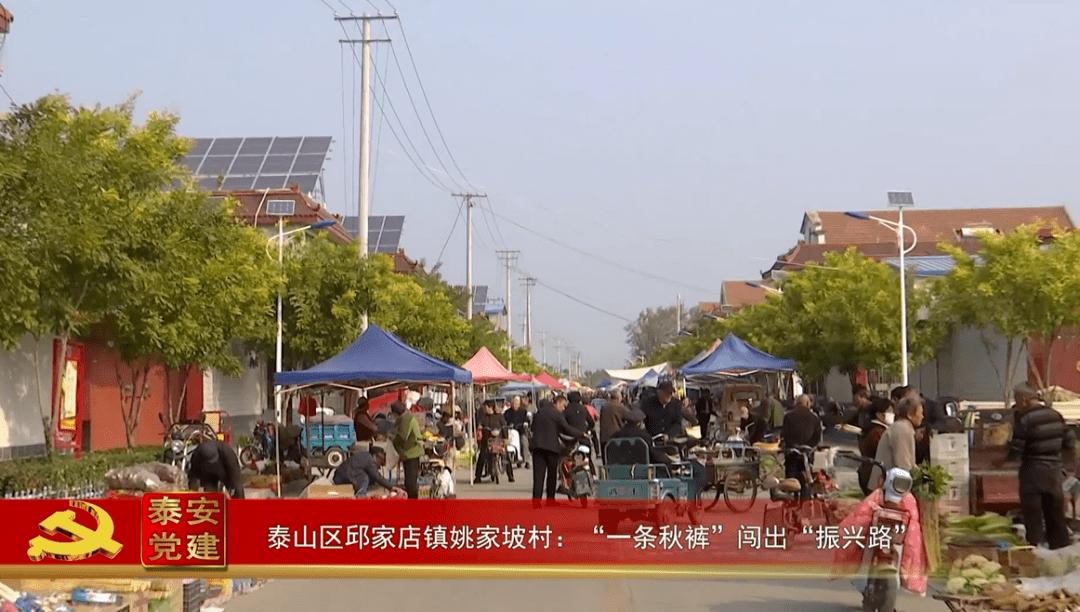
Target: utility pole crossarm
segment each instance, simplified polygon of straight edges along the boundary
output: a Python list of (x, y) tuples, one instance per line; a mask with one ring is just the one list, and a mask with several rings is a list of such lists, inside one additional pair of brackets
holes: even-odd
[(381, 15), (371, 16), (366, 14), (359, 16), (355, 15), (345, 16), (334, 16), (335, 21), (346, 21), (369, 20), (385, 20), (398, 19), (398, 15), (388, 16)]

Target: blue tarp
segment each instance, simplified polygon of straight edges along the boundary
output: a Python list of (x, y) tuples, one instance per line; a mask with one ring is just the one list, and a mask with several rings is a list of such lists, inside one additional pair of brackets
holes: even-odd
[(548, 387), (540, 383), (530, 382), (512, 382), (498, 389), (501, 394), (516, 393), (520, 393), (538, 391), (548, 389)]
[(696, 363), (691, 362), (684, 366), (679, 372), (683, 377), (731, 372), (766, 371), (782, 371), (795, 370), (795, 361), (777, 358), (755, 348), (733, 334), (729, 334), (716, 350), (703, 359)]
[(595, 387), (597, 389), (604, 389), (609, 387), (613, 385), (612, 381), (608, 380), (604, 380)]
[(472, 375), (468, 370), (439, 360), (407, 345), (394, 335), (372, 324), (352, 345), (333, 357), (307, 370), (277, 373), (275, 382), (281, 385), (318, 383), (340, 381), (411, 381), (472, 383)]
[(654, 371), (650, 371), (628, 386), (631, 388), (646, 387), (654, 388), (658, 386), (660, 379), (660, 375)]

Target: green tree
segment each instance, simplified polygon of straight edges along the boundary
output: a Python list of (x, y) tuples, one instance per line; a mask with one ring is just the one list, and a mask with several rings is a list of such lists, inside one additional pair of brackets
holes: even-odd
[(139, 219), (131, 221), (139, 228), (138, 240), (132, 247), (132, 260), (137, 266), (131, 275), (124, 300), (112, 315), (119, 353), (129, 372), (129, 383), (118, 362), (116, 375), (123, 391), (121, 407), (129, 446), (133, 444), (152, 365), (160, 361), (168, 373), (178, 373), (181, 383), (175, 402), (169, 383), (171, 376), (166, 376), (167, 415), (170, 422), (179, 419), (190, 373), (197, 368), (213, 368), (232, 376), (240, 375), (243, 365), (235, 353), (237, 343), (252, 344), (272, 338), (273, 301), (278, 281), (277, 266), (266, 255), (266, 239), (253, 228), (237, 222), (231, 213), (236, 202), (209, 202), (206, 193), (189, 188), (162, 192)]
[[(659, 349), (666, 343), (677, 338), (677, 306), (666, 306), (668, 307), (648, 308), (640, 313), (635, 321), (627, 324), (624, 328), (627, 334), (627, 342), (631, 350), (631, 361), (636, 360), (639, 355), (650, 355)], [(683, 321), (687, 321), (687, 313), (683, 310)]]
[[(1045, 357), (1042, 368), (1032, 367), (1041, 387), (1052, 385), (1052, 350), (1059, 337), (1080, 324), (1080, 238), (1075, 234), (1054, 228), (1052, 241), (1047, 244), (1040, 238), (1037, 225), (1029, 225), (1005, 235), (991, 234), (980, 236), (979, 260), (953, 246), (943, 247), (955, 260), (954, 270), (935, 288), (938, 300), (936, 308), (956, 323), (982, 330), (992, 330), (1005, 339), (1005, 372), (997, 371), (1005, 403), (1009, 404), (1021, 348), (1027, 346), (1030, 361), (1032, 343), (1039, 342)], [(983, 332), (983, 340), (989, 354), (997, 349)]]
[[(183, 154), (186, 144), (173, 136), (174, 117), (152, 113), (144, 125), (138, 126), (133, 123), (133, 98), (115, 107), (76, 108), (63, 96), (51, 95), (15, 109), (0, 119), (0, 189), (7, 235), (20, 240), (20, 249), (0, 248), (0, 257), (7, 263), (26, 266), (13, 294), (4, 299), (14, 301), (16, 309), (5, 315), (2, 334), (6, 343), (27, 331), (37, 338), (57, 336), (64, 355), (71, 339), (84, 335), (122, 301), (124, 283), (136, 271), (128, 247), (136, 239), (133, 221), (143, 214), (146, 202), (160, 196), (161, 186), (170, 184), (175, 174), (174, 161)], [(51, 452), (60, 399), (58, 376), (51, 406), (42, 410), (47, 447)], [(35, 295), (33, 311), (26, 308), (27, 290)]]

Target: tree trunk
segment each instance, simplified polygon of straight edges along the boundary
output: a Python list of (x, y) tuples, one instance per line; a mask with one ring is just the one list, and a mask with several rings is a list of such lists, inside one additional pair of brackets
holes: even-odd
[(171, 408), (172, 404), (172, 390), (171, 379), (172, 369), (166, 366), (165, 371), (164, 393), (165, 397), (164, 411), (162, 415), (165, 426), (166, 432), (167, 433), (170, 426), (175, 422)]
[(52, 455), (55, 449), (55, 441), (51, 432), (53, 427), (52, 420), (46, 415), (47, 411), (46, 408), (51, 405), (51, 401), (46, 402), (43, 398), (42, 393), (42, 386), (40, 362), (40, 348), (41, 338), (35, 335), (33, 337), (35, 344), (33, 350), (37, 396), (38, 405), (43, 428), (45, 446), (47, 455)]
[(1015, 338), (1007, 338), (1006, 355), (1006, 363), (1005, 384), (1003, 391), (1003, 402), (1005, 409), (1011, 405), (1011, 395), (1015, 377), (1016, 357), (1016, 353), (1018, 349)]
[(125, 393), (125, 387), (121, 370), (121, 362), (117, 362), (116, 368), (117, 380), (121, 390), (121, 397), (120, 408), (125, 428), (126, 443), (129, 449), (134, 448), (134, 435), (136, 431), (143, 402), (147, 394), (148, 382), (148, 373), (151, 365), (148, 358), (142, 364), (134, 363), (125, 364), (131, 371), (132, 380), (130, 393)]
[(50, 413), (48, 420), (46, 436), (46, 444), (50, 452), (55, 450), (55, 441), (56, 429), (61, 408), (61, 394), (64, 375), (66, 368), (69, 339), (68, 334), (62, 334), (58, 337), (60, 341), (59, 356), (59, 362), (54, 361), (53, 371), (54, 375), (53, 394)]
[(186, 395), (188, 387), (190, 375), (193, 367), (191, 364), (181, 369), (182, 380), (181, 381), (180, 395), (176, 404), (175, 417), (178, 421), (182, 418), (184, 414)]
[(1052, 407), (1054, 400), (1054, 392), (1052, 388), (1053, 384), (1052, 353), (1057, 337), (1056, 330), (1045, 343), (1044, 374), (1044, 383), (1043, 388), (1050, 391), (1044, 399), (1047, 406)]

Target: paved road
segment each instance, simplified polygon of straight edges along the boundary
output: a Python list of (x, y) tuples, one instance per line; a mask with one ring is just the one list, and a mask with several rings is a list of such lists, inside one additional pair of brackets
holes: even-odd
[[(264, 612), (268, 610), (318, 610), (328, 612), (364, 610), (392, 610), (396, 612), (472, 612), (492, 610), (511, 612), (548, 612), (552, 610), (569, 610), (585, 612), (652, 612), (659, 610), (687, 612), (854, 612), (861, 609), (859, 595), (848, 582), (776, 580), (651, 580), (519, 579), (486, 580), (452, 579), (374, 580), (275, 580), (255, 592), (235, 598), (227, 604), (227, 612)], [(941, 612), (947, 608), (933, 599), (905, 595), (897, 605), (901, 612)]]
[[(300, 609), (351, 612), (358, 609), (431, 612), (475, 612), (479, 610), (504, 610), (511, 612), (562, 610), (612, 612), (649, 612), (662, 609), (683, 612), (756, 612), (778, 611), (821, 612), (854, 612), (860, 609), (860, 596), (848, 580), (832, 581), (822, 579), (796, 580), (779, 578), (772, 580), (757, 578), (680, 579), (659, 580), (637, 579), (459, 579), (275, 580), (254, 593), (238, 597), (227, 604), (227, 612), (261, 612), (280, 609)], [(529, 470), (518, 470), (515, 483), (469, 484), (468, 470), (459, 468), (457, 493), (460, 498), (501, 499), (530, 497), (532, 474)], [(902, 612), (940, 612), (948, 608), (933, 599), (904, 594), (897, 608)], [(849, 440), (830, 434), (828, 442), (836, 446), (850, 446)], [(839, 478), (846, 484), (854, 476), (842, 471)]]

